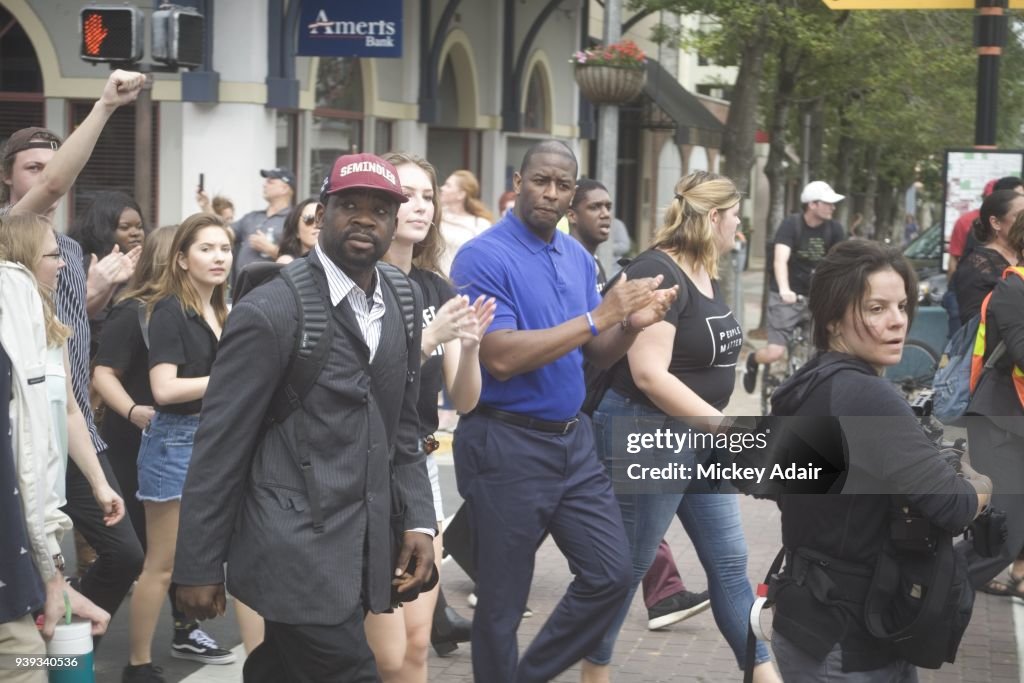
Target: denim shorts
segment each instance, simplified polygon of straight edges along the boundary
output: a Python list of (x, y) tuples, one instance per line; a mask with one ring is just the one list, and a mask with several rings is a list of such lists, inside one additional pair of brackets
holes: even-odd
[(157, 411), (147, 429), (143, 431), (137, 462), (138, 470), (138, 491), (136, 496), (140, 501), (163, 502), (181, 499), (185, 479), (192, 453), (195, 433), (199, 423), (199, 415), (181, 415)]

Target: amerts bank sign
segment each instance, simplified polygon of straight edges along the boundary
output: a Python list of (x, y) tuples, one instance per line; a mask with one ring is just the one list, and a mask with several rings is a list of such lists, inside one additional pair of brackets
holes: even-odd
[(402, 0), (303, 0), (300, 17), (298, 55), (309, 56), (401, 57), (402, 37)]

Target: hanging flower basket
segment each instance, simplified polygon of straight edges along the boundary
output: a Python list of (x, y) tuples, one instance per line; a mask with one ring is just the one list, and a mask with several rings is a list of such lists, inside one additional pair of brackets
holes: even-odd
[(585, 97), (596, 104), (624, 104), (639, 95), (646, 81), (646, 57), (633, 41), (626, 40), (603, 47), (598, 46), (574, 53), (570, 60), (575, 66), (575, 79)]
[(575, 71), (575, 79), (585, 97), (595, 104), (605, 104), (618, 105), (627, 103), (640, 94), (646, 82), (646, 70), (629, 67), (577, 64)]

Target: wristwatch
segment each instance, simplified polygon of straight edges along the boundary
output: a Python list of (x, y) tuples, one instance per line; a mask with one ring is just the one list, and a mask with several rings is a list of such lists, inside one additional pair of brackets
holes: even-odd
[(58, 553), (52, 556), (52, 558), (57, 570), (63, 574), (65, 570), (65, 560), (62, 553)]

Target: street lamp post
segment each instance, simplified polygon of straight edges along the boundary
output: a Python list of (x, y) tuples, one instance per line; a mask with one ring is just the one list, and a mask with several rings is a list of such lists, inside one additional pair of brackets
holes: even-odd
[[(619, 111), (618, 105), (605, 105), (599, 107), (599, 124), (597, 146), (597, 177), (606, 187), (614, 203), (616, 194)], [(610, 45), (621, 38), (621, 0), (606, 0), (604, 10), (604, 28), (603, 37), (605, 45)]]

